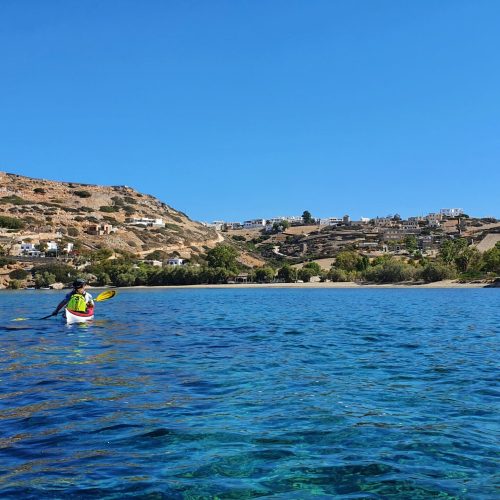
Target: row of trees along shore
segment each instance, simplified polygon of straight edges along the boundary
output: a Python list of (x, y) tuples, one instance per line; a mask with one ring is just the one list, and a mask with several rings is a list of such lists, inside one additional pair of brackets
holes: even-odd
[[(307, 262), (300, 270), (288, 264), (277, 267), (268, 266), (250, 269), (238, 263), (238, 251), (232, 246), (221, 244), (208, 251), (204, 259), (199, 262), (181, 266), (156, 267), (139, 261), (129, 254), (110, 260), (111, 251), (105, 250), (90, 255), (91, 263), (82, 271), (78, 271), (72, 266), (56, 263), (35, 267), (31, 274), (37, 287), (48, 286), (56, 282), (68, 283), (77, 276), (86, 276), (93, 285), (132, 286), (186, 285), (197, 284), (219, 284), (234, 280), (239, 273), (246, 273), (249, 282), (266, 283), (277, 281), (283, 282), (310, 281), (312, 277), (319, 276), (322, 281), (346, 282), (351, 281), (372, 283), (421, 282), (432, 282), (448, 279), (458, 279), (462, 281), (485, 279), (494, 279), (500, 276), (500, 242), (492, 249), (482, 253), (470, 246), (465, 238), (444, 241), (437, 258), (430, 259), (419, 256), (402, 258), (386, 255), (370, 259), (354, 250), (345, 250), (338, 253), (334, 263), (329, 270), (324, 270), (315, 262)], [(10, 272), (11, 288), (18, 288), (30, 274), (23, 270), (18, 269)]]

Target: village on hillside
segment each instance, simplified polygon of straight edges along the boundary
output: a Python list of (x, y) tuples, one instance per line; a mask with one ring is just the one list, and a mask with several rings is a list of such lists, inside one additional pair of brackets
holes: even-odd
[[(215, 221), (206, 225), (240, 241), (252, 241), (258, 246), (269, 249), (276, 255), (283, 255), (290, 258), (327, 259), (343, 248), (348, 247), (370, 255), (390, 254), (401, 255), (408, 254), (418, 251), (423, 255), (436, 256), (443, 241), (449, 238), (467, 237), (472, 245), (476, 245), (483, 251), (493, 248), (500, 239), (500, 221), (493, 217), (477, 218), (465, 214), (463, 208), (444, 208), (435, 213), (430, 213), (424, 216), (412, 216), (403, 220), (399, 214), (356, 220), (351, 220), (350, 216), (322, 218), (315, 218), (306, 210), (302, 216), (288, 216), (247, 220), (242, 222)], [(256, 238), (258, 232), (261, 236)]]
[[(434, 280), (452, 277), (491, 279), (495, 277), (497, 252), (500, 248), (500, 221), (493, 217), (480, 218), (467, 214), (460, 208), (444, 208), (435, 213), (403, 219), (399, 214), (354, 220), (347, 215), (340, 217), (316, 218), (306, 209), (301, 216), (260, 218), (238, 222), (216, 221), (212, 223), (198, 223), (153, 197), (139, 193), (126, 186), (97, 186), (41, 180), (0, 172), (0, 288), (64, 286), (71, 274), (85, 274), (96, 285), (131, 286), (141, 284), (178, 284), (289, 281), (356, 281), (373, 279), (377, 281)], [(395, 268), (376, 277), (369, 273), (388, 266)], [(445, 248), (452, 249), (452, 258), (443, 253)]]

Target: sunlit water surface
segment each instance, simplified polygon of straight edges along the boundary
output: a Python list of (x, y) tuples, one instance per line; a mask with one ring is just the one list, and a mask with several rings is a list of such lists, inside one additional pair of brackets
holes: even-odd
[(56, 319), (12, 322), (11, 318), (47, 315), (61, 298), (61, 292), (0, 292), (0, 498), (256, 498), (325, 498), (386, 499), (453, 498), (498, 499), (498, 381), (498, 346), (500, 318), (499, 290), (353, 290), (262, 289), (168, 290), (120, 291), (114, 299), (99, 305), (93, 325), (67, 327)]

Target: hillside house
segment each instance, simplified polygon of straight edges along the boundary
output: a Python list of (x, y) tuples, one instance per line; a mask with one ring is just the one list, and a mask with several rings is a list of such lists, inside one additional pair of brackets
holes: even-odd
[(244, 228), (243, 227), (243, 225), (239, 222), (225, 222), (224, 224), (224, 228), (226, 229), (230, 229), (235, 230)]
[(401, 222), (401, 227), (404, 232), (409, 233), (416, 233), (420, 232), (420, 229), (418, 220), (412, 219), (414, 220), (409, 220)]
[(319, 224), (323, 226), (336, 226), (342, 223), (343, 219), (336, 217), (329, 217), (327, 218), (323, 218), (319, 219)]
[(103, 223), (99, 223), (97, 224), (93, 224), (89, 225), (86, 232), (90, 235), (98, 235), (96, 236), (108, 235), (112, 234), (114, 232), (113, 227), (111, 224)]
[(166, 263), (169, 266), (180, 266), (184, 264), (185, 259), (179, 258), (171, 258), (167, 260)]
[(408, 233), (401, 229), (389, 229), (385, 231), (384, 231), (382, 237), (383, 241), (398, 241), (403, 240)]
[(211, 223), (207, 223), (206, 225), (207, 227), (211, 227), (219, 231), (222, 230), (223, 226), (224, 226), (227, 224), (223, 221), (214, 221)]
[(433, 237), (430, 235), (424, 235), (426, 236), (422, 236), (418, 237), (417, 241), (418, 247), (422, 252), (425, 252), (433, 249), (435, 245), (434, 244)]
[(245, 229), (256, 228), (264, 228), (266, 224), (266, 220), (264, 219), (253, 219), (255, 220), (250, 220), (242, 222)]
[(32, 243), (26, 243), (21, 241), (20, 248), (20, 256), (25, 255), (29, 254), (28, 253), (36, 250), (35, 245)]
[(57, 242), (53, 241), (49, 241), (48, 243), (47, 241), (47, 252), (57, 252), (58, 250), (58, 246)]
[(132, 218), (127, 220), (127, 223), (131, 225), (137, 225), (147, 227), (165, 227), (165, 223), (164, 223), (162, 218), (152, 218), (143, 217), (139, 218)]
[(456, 217), (462, 215), (465, 211), (461, 208), (444, 208), (440, 210), (440, 214), (443, 215), (447, 217)]

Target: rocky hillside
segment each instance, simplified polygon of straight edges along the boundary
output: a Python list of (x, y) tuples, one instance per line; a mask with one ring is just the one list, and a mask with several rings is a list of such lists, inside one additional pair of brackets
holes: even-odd
[[(207, 248), (214, 246), (220, 238), (215, 231), (189, 219), (187, 215), (176, 210), (152, 196), (140, 193), (127, 186), (103, 186), (51, 181), (0, 172), (0, 212), (3, 222), (0, 226), (0, 243), (6, 253), (17, 255), (20, 249), (20, 241), (30, 241), (37, 245), (52, 240), (58, 242), (60, 248), (68, 242), (74, 243), (76, 249), (93, 250), (105, 247), (144, 256), (156, 249), (171, 255), (177, 255), (186, 258), (205, 252)], [(163, 223), (153, 226), (134, 224), (134, 218), (161, 219)], [(105, 231), (111, 234), (90, 234), (106, 223)]]

